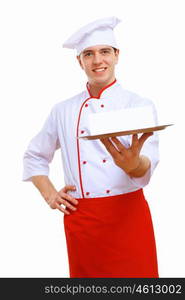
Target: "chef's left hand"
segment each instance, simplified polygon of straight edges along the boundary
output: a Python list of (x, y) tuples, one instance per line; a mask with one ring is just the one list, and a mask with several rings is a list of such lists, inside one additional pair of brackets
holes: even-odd
[(104, 145), (108, 151), (111, 155), (116, 165), (122, 169), (128, 174), (132, 172), (138, 168), (141, 162), (140, 152), (144, 143), (146, 140), (148, 138), (154, 133), (152, 132), (148, 133), (144, 133), (139, 139), (137, 134), (132, 135), (132, 140), (131, 147), (127, 148), (121, 143), (117, 137), (107, 138), (100, 139), (100, 140)]

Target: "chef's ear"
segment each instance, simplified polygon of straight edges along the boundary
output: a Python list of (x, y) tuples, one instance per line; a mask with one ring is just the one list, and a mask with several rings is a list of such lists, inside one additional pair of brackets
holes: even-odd
[(118, 62), (120, 50), (115, 48), (114, 49), (114, 50), (116, 58), (116, 65)]
[(80, 55), (76, 56), (76, 57), (79, 63), (81, 68), (83, 69), (83, 67)]

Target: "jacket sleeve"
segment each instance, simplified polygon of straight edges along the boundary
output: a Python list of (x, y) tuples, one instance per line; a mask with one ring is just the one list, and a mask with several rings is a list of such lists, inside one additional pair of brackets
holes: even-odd
[(45, 122), (43, 127), (39, 133), (31, 140), (24, 154), (23, 161), (23, 181), (31, 181), (32, 176), (40, 175), (44, 175), (49, 176), (49, 164), (52, 160), (56, 149), (60, 148), (60, 145), (58, 137), (57, 126), (56, 110), (56, 106), (54, 106)]
[[(159, 139), (158, 132), (156, 131), (154, 131), (152, 136), (149, 137), (144, 143), (140, 153), (141, 155), (145, 155), (146, 156), (150, 159), (151, 165), (147, 172), (146, 172), (144, 176), (140, 177), (131, 177), (131, 180), (134, 185), (140, 188), (142, 188), (148, 184), (155, 169), (159, 161)], [(154, 119), (157, 127), (158, 122), (157, 113), (157, 112), (154, 104), (152, 102), (151, 106), (152, 104)]]

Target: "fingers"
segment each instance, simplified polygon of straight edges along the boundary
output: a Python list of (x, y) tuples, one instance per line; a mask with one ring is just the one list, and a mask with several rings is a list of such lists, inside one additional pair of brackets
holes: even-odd
[[(59, 204), (60, 207), (63, 207), (61, 205), (67, 206), (65, 207), (68, 208), (73, 211), (75, 211), (77, 208), (71, 204), (66, 200), (63, 198), (58, 198), (57, 201), (57, 208)], [(76, 205), (78, 203), (76, 199)]]
[(120, 152), (124, 152), (124, 151), (128, 149), (126, 148), (125, 147), (120, 141), (117, 137), (112, 137), (111, 140), (113, 141)]
[(63, 189), (58, 192), (59, 196), (62, 196), (60, 197), (71, 202), (74, 204), (78, 204), (78, 201), (73, 197), (69, 194), (68, 195), (65, 191), (64, 193), (64, 189)]
[(62, 206), (57, 203), (56, 204), (56, 208), (62, 212), (67, 215), (70, 215), (70, 212), (62, 207)]
[[(56, 208), (60, 210), (62, 212), (66, 214), (70, 214), (70, 213), (67, 209), (69, 209), (73, 211), (75, 211), (77, 208), (71, 204), (65, 199), (61, 197), (58, 195), (54, 200), (53, 198), (53, 202), (52, 200), (49, 205), (50, 205), (51, 208), (56, 209)], [(63, 205), (67, 208), (65, 210), (65, 208), (61, 205)], [(77, 199), (76, 201), (76, 205), (78, 203)]]
[(73, 185), (67, 185), (61, 190), (65, 193), (67, 193), (69, 191), (75, 191), (76, 189), (77, 188)]
[(78, 201), (69, 194), (66, 193), (69, 191), (75, 191), (76, 189), (76, 187), (72, 185), (67, 185), (57, 193), (61, 196), (61, 197), (73, 203), (74, 204), (78, 204)]
[(134, 148), (138, 148), (139, 150), (141, 149), (143, 145), (147, 138), (148, 139), (152, 134), (153, 136), (153, 132), (148, 132), (150, 133), (143, 133), (141, 137), (139, 139), (137, 134), (133, 134), (132, 139), (132, 143), (131, 147)]
[[(69, 215), (71, 213), (61, 205), (67, 206), (65, 207), (69, 209), (75, 211), (77, 208), (73, 206), (78, 204), (78, 201), (70, 195), (66, 193), (68, 192), (66, 191), (72, 190), (76, 190), (75, 186), (69, 185), (67, 185), (59, 191), (53, 200), (50, 205), (51, 208), (56, 208), (60, 210), (62, 212)], [(75, 204), (73, 205), (71, 204)]]
[(137, 134), (133, 134), (132, 137), (132, 142), (130, 147), (132, 151), (136, 151), (136, 153), (139, 149), (138, 150), (139, 146), (138, 135)]
[(149, 137), (153, 135), (153, 132), (148, 132), (150, 133), (144, 133), (139, 139), (140, 149), (142, 147), (144, 143)]
[(100, 140), (104, 145), (109, 153), (111, 154), (114, 159), (118, 159), (120, 155), (119, 151), (118, 151), (110, 140), (109, 138), (102, 138), (104, 139), (100, 139)]

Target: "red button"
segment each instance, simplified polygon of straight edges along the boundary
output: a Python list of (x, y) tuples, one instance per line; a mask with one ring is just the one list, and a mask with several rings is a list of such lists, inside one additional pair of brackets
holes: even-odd
[(88, 107), (88, 104), (86, 102), (85, 107)]
[(104, 159), (103, 162), (104, 163), (107, 161)]
[(87, 197), (90, 193), (88, 192), (86, 192)]
[(83, 130), (81, 130), (81, 134), (82, 134), (86, 131)]
[(106, 190), (106, 193), (110, 193), (110, 190)]
[(83, 164), (86, 164), (88, 162), (84, 161), (83, 160)]
[(101, 103), (101, 107), (104, 107), (103, 103), (102, 105)]

